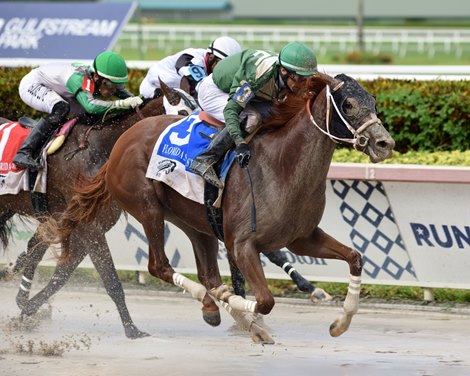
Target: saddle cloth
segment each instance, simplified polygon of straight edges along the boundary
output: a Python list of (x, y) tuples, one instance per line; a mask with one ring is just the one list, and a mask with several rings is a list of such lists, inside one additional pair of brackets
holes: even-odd
[[(18, 170), (12, 161), (17, 151), (20, 147), (30, 131), (19, 124), (19, 122), (11, 122), (0, 125), (0, 195), (7, 194), (16, 194), (23, 190), (29, 192), (29, 175), (26, 170)], [(34, 191), (45, 193), (46, 189), (47, 166), (39, 172), (34, 187)]]
[[(190, 115), (167, 127), (157, 140), (152, 154), (146, 174), (147, 178), (163, 182), (185, 197), (202, 204), (204, 203), (204, 186), (205, 182), (203, 178), (189, 170), (189, 167), (194, 158), (205, 150), (210, 142), (210, 136), (215, 134), (219, 129), (201, 120), (199, 111)], [(230, 166), (234, 159), (234, 152), (227, 155), (222, 164), (221, 171), (221, 180), (224, 181), (228, 172)]]

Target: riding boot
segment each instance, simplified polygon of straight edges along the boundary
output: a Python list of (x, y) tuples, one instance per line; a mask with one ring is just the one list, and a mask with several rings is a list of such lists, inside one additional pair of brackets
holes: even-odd
[(27, 169), (31, 171), (38, 171), (40, 166), (38, 159), (40, 155), (42, 148), (50, 137), (57, 127), (46, 120), (47, 119), (41, 118), (27, 137), (18, 151), (13, 160), (13, 162), (17, 167)]
[(224, 128), (214, 137), (205, 151), (193, 160), (190, 166), (190, 170), (203, 177), (206, 181), (220, 189), (222, 189), (224, 185), (219, 179), (213, 167), (213, 166), (229, 149), (233, 144), (233, 140), (229, 133), (227, 128)]

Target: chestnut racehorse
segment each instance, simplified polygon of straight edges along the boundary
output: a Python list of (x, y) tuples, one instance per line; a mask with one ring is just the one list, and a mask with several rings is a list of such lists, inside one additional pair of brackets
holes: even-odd
[[(75, 189), (76, 193), (53, 232), (58, 240), (63, 242), (63, 254), (66, 258), (73, 250), (66, 247), (74, 244), (74, 229), (78, 224), (92, 222), (106, 211), (106, 203), (115, 201), (142, 224), (149, 243), (149, 255), (148, 270), (152, 275), (186, 289), (203, 304), (203, 315), (207, 322), (220, 320), (218, 307), (214, 302), (214, 298), (233, 309), (266, 315), (271, 312), (275, 301), (268, 288), (259, 255), (260, 251), (269, 252), (285, 247), (299, 256), (343, 260), (349, 264), (350, 281), (341, 316), (330, 325), (330, 335), (338, 336), (347, 330), (353, 316), (358, 310), (362, 265), (362, 258), (359, 252), (339, 242), (318, 227), (324, 211), (326, 180), (336, 142), (348, 144), (367, 154), (374, 163), (390, 157), (395, 143), (376, 116), (375, 99), (353, 79), (345, 75), (332, 77), (320, 73), (305, 82), (305, 95), (291, 96), (277, 106), (273, 115), (250, 142), (252, 154), (249, 169), (245, 170), (236, 165), (232, 166), (226, 184), (221, 206), (223, 210), (223, 229), (227, 251), (245, 277), (257, 301), (249, 301), (231, 294), (221, 280), (217, 264), (218, 244), (207, 219), (204, 206), (184, 197), (163, 183), (146, 178), (147, 167), (156, 141), (165, 128), (178, 118), (166, 115), (144, 119), (123, 134), (116, 143), (108, 161), (94, 177), (84, 178)], [(170, 265), (164, 251), (164, 220), (168, 220), (183, 230), (192, 242), (201, 285), (188, 279), (175, 271)], [(256, 208), (256, 232), (252, 228), (252, 205)]]

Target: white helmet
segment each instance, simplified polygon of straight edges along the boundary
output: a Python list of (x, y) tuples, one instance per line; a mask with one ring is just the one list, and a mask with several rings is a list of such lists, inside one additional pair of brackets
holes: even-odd
[(217, 58), (223, 59), (228, 56), (235, 54), (241, 51), (241, 48), (238, 42), (234, 39), (230, 37), (226, 36), (216, 38), (207, 49), (207, 52), (214, 54)]

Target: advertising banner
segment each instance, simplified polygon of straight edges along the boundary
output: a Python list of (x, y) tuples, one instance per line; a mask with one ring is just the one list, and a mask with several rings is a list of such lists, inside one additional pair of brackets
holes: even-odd
[(101, 52), (108, 49), (112, 49), (122, 29), (132, 15), (136, 6), (135, 2), (127, 3), (73, 2), (0, 2), (0, 58), (80, 59), (92, 59)]
[[(358, 171), (358, 165), (352, 166), (337, 164), (331, 168), (329, 175), (336, 178), (327, 180), (327, 203), (320, 227), (336, 239), (360, 252), (363, 259), (363, 283), (431, 287), (442, 287), (470, 289), (470, 213), (468, 205), (470, 201), (470, 184), (465, 183), (470, 176), (470, 168), (452, 169), (415, 168), (404, 167), (402, 173), (405, 181), (398, 181), (400, 166), (374, 166), (374, 176), (380, 177), (382, 181), (370, 179), (340, 179), (338, 175), (349, 176), (371, 174), (368, 170)], [(114, 228), (106, 234), (117, 269), (147, 271), (148, 245), (142, 227), (131, 217), (122, 217)], [(349, 266), (345, 261), (322, 259), (295, 255), (284, 249), (290, 263), (310, 281), (348, 282)], [(183, 232), (168, 222), (165, 227), (165, 252), (172, 266), (179, 272), (196, 274), (196, 267), (191, 244)], [(4, 253), (0, 253), (0, 263), (5, 263), (15, 259), (18, 253), (24, 250), (35, 226), (14, 222), (13, 243)], [(288, 275), (261, 254), (261, 259), (267, 278), (288, 279)], [(222, 275), (231, 275), (224, 246), (219, 242), (219, 267)], [(43, 264), (55, 265), (54, 257), (50, 254)], [(80, 266), (92, 267), (88, 257)], [(427, 182), (421, 179), (431, 179), (435, 182)], [(437, 182), (440, 175), (443, 181)], [(370, 170), (370, 164), (364, 167)]]

